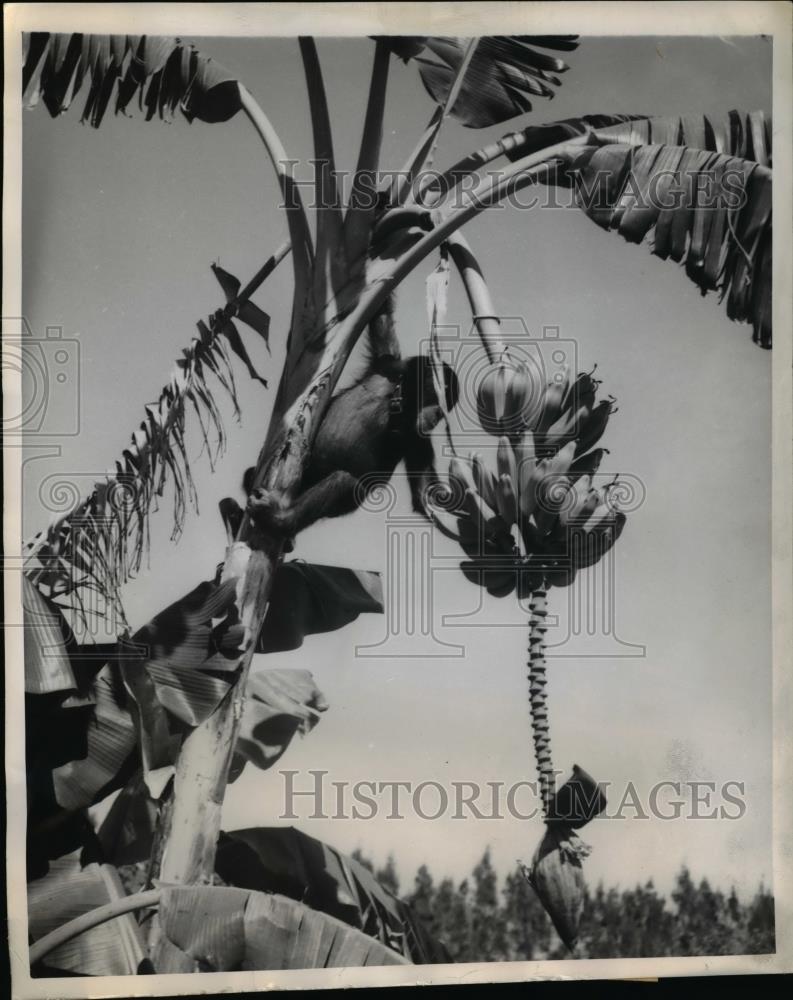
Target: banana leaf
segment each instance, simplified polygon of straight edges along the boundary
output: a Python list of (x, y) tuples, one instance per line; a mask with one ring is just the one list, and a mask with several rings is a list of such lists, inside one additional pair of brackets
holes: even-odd
[[(65, 646), (63, 636), (71, 633), (57, 602), (25, 599), (35, 613), (27, 622), (26, 643), (34, 652), (26, 657), (28, 695), (26, 711), (27, 756), (30, 791), (29, 813), (36, 828), (56, 820), (66, 822), (65, 814), (85, 808), (124, 785), (142, 762), (146, 773), (174, 764), (183, 735), (212, 712), (233, 682), (240, 628), (233, 617), (234, 582), (206, 581), (160, 613), (130, 638), (105, 651), (109, 657), (79, 698), (74, 688), (74, 667), (91, 647)], [(257, 652), (274, 652), (298, 647), (306, 634), (339, 629), (364, 613), (383, 611), (379, 574), (294, 562), (280, 566)], [(251, 675), (251, 705), (244, 717), (243, 734), (232, 773), (238, 774), (248, 759), (267, 768), (280, 757), (296, 733), (310, 730), (327, 704), (307, 672), (279, 671), (277, 681), (256, 668)], [(51, 855), (44, 831), (36, 840), (36, 869)], [(50, 669), (41, 650), (54, 649), (56, 668)], [(40, 688), (66, 684), (64, 691), (40, 694)], [(89, 659), (92, 671), (100, 662)], [(74, 834), (67, 841), (74, 847)]]
[(731, 110), (722, 116), (707, 115), (661, 116), (598, 114), (529, 126), (512, 136), (504, 154), (513, 162), (552, 145), (591, 133), (594, 142), (612, 144), (685, 146), (727, 154), (771, 167), (771, 121), (764, 112)]
[(148, 860), (151, 854), (158, 816), (159, 804), (147, 785), (142, 770), (137, 770), (114, 800), (95, 832), (102, 851), (103, 859), (115, 865), (132, 865)]
[[(558, 75), (570, 68), (564, 61), (541, 50), (573, 51), (578, 45), (577, 36), (492, 36), (479, 38), (459, 93), (449, 114), (471, 128), (481, 128), (502, 122), (532, 109), (532, 97), (552, 98), (561, 83)], [(383, 36), (381, 40), (397, 55), (405, 61), (416, 61), (426, 91), (439, 106), (444, 106), (466, 52), (469, 39), (451, 37)]]
[(137, 95), (139, 109), (145, 111), (147, 121), (156, 116), (165, 121), (172, 120), (177, 108), (188, 121), (221, 122), (232, 118), (241, 107), (238, 82), (221, 66), (198, 51), (195, 47), (176, 38), (118, 35), (64, 34), (38, 32), (23, 36), (23, 97), (28, 108), (34, 106), (41, 100), (52, 117), (65, 113), (86, 83), (88, 93), (80, 120), (98, 128), (115, 94), (114, 114), (124, 113)]
[(246, 691), (246, 699), (236, 746), (230, 769), (229, 780), (234, 782), (249, 761), (262, 770), (269, 768), (279, 760), (296, 734), (306, 735), (314, 728), (328, 704), (308, 670), (288, 669), (263, 669), (257, 666), (250, 670)]
[(112, 655), (114, 644), (79, 643), (64, 617), (60, 606), (41, 592), (24, 574), (22, 580), (23, 620), (25, 629), (24, 648), (25, 692), (29, 695), (59, 695), (70, 705), (85, 704), (83, 698), (94, 677)]
[[(270, 317), (248, 298), (242, 303), (236, 302), (241, 286), (240, 280), (214, 263), (211, 267), (226, 297), (227, 303), (235, 303), (235, 313), (240, 319), (254, 330), (268, 345), (269, 337)], [(252, 366), (237, 334), (236, 339), (226, 334), (230, 344), (251, 373)], [(252, 377), (264, 382), (254, 371)]]
[(216, 871), (226, 883), (242, 888), (277, 893), (303, 902), (312, 908), (335, 917), (375, 938), (388, 947), (394, 949), (415, 964), (447, 962), (451, 960), (444, 946), (431, 937), (410, 907), (382, 886), (368, 869), (352, 858), (292, 827), (238, 829), (221, 835), (216, 856)]
[[(46, 875), (28, 884), (28, 907), (29, 935), (34, 942), (61, 925), (89, 911), (116, 900), (126, 895), (115, 868), (111, 865), (92, 863), (81, 865), (79, 851), (52, 862)], [(47, 955), (45, 968), (32, 969), (32, 975), (55, 975), (70, 974), (92, 976), (127, 975), (136, 974), (145, 958), (145, 943), (140, 929), (133, 915), (126, 913), (98, 926), (61, 945)]]
[[(55, 800), (63, 810), (72, 811), (91, 805), (122, 784), (133, 768), (131, 758), (138, 743), (138, 735), (135, 724), (119, 688), (118, 674), (107, 664), (95, 678), (92, 692), (95, 700), (85, 731), (85, 755), (68, 761), (52, 770), (52, 778)], [(38, 739), (49, 739), (51, 734), (42, 732), (37, 734)]]
[(164, 960), (156, 970), (160, 973), (181, 972), (244, 971), (285, 969), (333, 968), (409, 964), (403, 956), (341, 921), (282, 896), (229, 887), (165, 887), (158, 912), (165, 941)]
[[(290, 669), (267, 669), (255, 662), (250, 670), (246, 692), (246, 700), (229, 775), (229, 782), (235, 781), (249, 761), (262, 770), (268, 769), (282, 757), (296, 734), (305, 735), (313, 729), (328, 706), (309, 671)], [(155, 791), (144, 758), (144, 769), (133, 775), (116, 798), (96, 831), (105, 859), (116, 864), (135, 864), (150, 856), (157, 819), (159, 794)], [(174, 752), (171, 763), (177, 758)]]
[(382, 583), (379, 573), (306, 563), (295, 560), (282, 564), (278, 571), (270, 602), (256, 649), (260, 653), (272, 653), (292, 650), (300, 647), (306, 635), (335, 631), (349, 624), (363, 613), (384, 613)]
[(678, 146), (611, 144), (603, 146), (589, 146), (565, 158), (565, 174), (575, 186), (577, 203), (600, 227), (617, 230), (628, 241), (638, 243), (652, 233), (654, 255), (685, 263), (687, 276), (705, 293), (716, 289), (726, 301), (729, 319), (752, 322), (754, 341), (765, 347), (771, 347), (771, 293), (772, 175), (770, 169), (755, 161), (726, 154)]
[[(189, 503), (198, 504), (191, 464), (185, 444), (188, 414), (194, 413), (210, 467), (225, 448), (227, 434), (209, 374), (214, 375), (239, 416), (240, 410), (228, 348), (239, 356), (251, 376), (266, 384), (253, 368), (237, 328), (221, 309), (197, 324), (198, 334), (183, 351), (156, 402), (145, 406), (146, 415), (115, 467), (74, 509), (57, 517), (24, 546), (25, 572), (33, 584), (51, 597), (67, 596), (84, 591), (97, 592), (124, 618), (119, 593), (121, 585), (140, 570), (150, 540), (149, 520), (169, 482), (173, 488), (173, 540), (181, 533)], [(246, 314), (259, 333), (267, 318), (264, 313)]]

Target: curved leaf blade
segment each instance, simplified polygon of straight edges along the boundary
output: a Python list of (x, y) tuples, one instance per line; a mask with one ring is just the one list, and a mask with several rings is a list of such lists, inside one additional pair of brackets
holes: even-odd
[(355, 967), (377, 965), (409, 964), (401, 955), (340, 921), (282, 896), (226, 887), (167, 887), (163, 889), (159, 912), (162, 930), (172, 949), (170, 957), (173, 967), (159, 968), (158, 972), (181, 971), (218, 971)]
[[(446, 110), (466, 127), (480, 128), (499, 123), (531, 110), (533, 96), (552, 99), (561, 82), (557, 76), (570, 68), (562, 59), (549, 55), (541, 50), (572, 51), (578, 46), (577, 36), (484, 36), (479, 39), (453, 107)], [(434, 101), (444, 107), (457, 76), (457, 72), (465, 56), (468, 39), (436, 36), (416, 37), (383, 37), (383, 41), (404, 61), (416, 60), (423, 84)]]
[(246, 690), (246, 699), (228, 780), (233, 781), (241, 774), (246, 763), (251, 762), (259, 769), (266, 770), (280, 759), (297, 733), (305, 735), (313, 729), (328, 706), (324, 696), (317, 686), (310, 671), (297, 669), (261, 669), (253, 668), (249, 675)]
[(722, 299), (727, 297), (727, 312), (730, 319), (752, 322), (754, 341), (765, 347), (771, 347), (771, 287), (772, 175), (768, 166), (724, 153), (676, 146), (615, 144), (600, 146), (588, 146), (566, 158), (566, 180), (575, 185), (577, 203), (591, 219), (604, 228), (617, 230), (627, 241), (639, 243), (652, 233), (654, 255), (684, 263), (687, 275), (702, 291), (719, 290)]
[(432, 938), (411, 907), (383, 886), (363, 864), (326, 843), (311, 837), (292, 827), (238, 829), (221, 835), (216, 856), (216, 871), (226, 883), (242, 888), (285, 895), (355, 927), (417, 964), (449, 962), (450, 958), (444, 946)]
[(595, 114), (530, 126), (511, 136), (504, 154), (513, 162), (550, 146), (594, 132), (593, 139), (607, 144), (624, 143), (632, 145), (661, 145), (684, 146), (717, 152), (771, 166), (771, 120), (764, 112), (732, 110), (721, 117), (711, 115), (655, 116), (636, 114)]
[(89, 81), (88, 96), (80, 119), (96, 128), (100, 125), (115, 93), (114, 114), (124, 113), (137, 94), (141, 110), (145, 107), (147, 120), (156, 116), (165, 121), (170, 121), (178, 108), (189, 123), (196, 119), (209, 123), (227, 121), (241, 109), (238, 81), (224, 68), (191, 45), (175, 38), (123, 35), (109, 36), (36, 32), (29, 35), (23, 70), (23, 95), (28, 106), (34, 106), (40, 98), (53, 118), (67, 111), (85, 81)]
[(357, 571), (341, 567), (314, 565), (295, 560), (279, 567), (265, 620), (255, 652), (268, 653), (292, 650), (300, 647), (306, 635), (337, 630), (352, 622), (362, 613), (383, 613), (382, 585), (379, 574), (369, 571)]
[(93, 690), (96, 701), (92, 719), (88, 721), (86, 730), (87, 752), (84, 758), (72, 760), (52, 770), (56, 801), (65, 811), (83, 808), (95, 802), (105, 794), (117, 787), (120, 776), (137, 744), (136, 728), (128, 710), (119, 703), (116, 680), (110, 666), (105, 666), (96, 677)]

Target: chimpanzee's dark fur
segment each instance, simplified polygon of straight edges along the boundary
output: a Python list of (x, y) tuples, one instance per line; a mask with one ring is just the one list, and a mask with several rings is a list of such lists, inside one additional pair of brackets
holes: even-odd
[[(251, 492), (248, 502), (249, 514), (262, 529), (293, 536), (321, 518), (340, 516), (354, 511), (372, 490), (388, 482), (400, 461), (404, 461), (415, 511), (426, 512), (425, 491), (439, 483), (434, 464), (434, 451), (429, 435), (442, 418), (429, 358), (418, 356), (401, 359), (394, 329), (392, 302), (371, 322), (369, 332), (371, 358), (363, 378), (332, 398), (318, 431), (298, 496), (289, 507), (264, 489)], [(458, 398), (458, 383), (452, 368), (443, 364), (447, 409), (453, 408)]]

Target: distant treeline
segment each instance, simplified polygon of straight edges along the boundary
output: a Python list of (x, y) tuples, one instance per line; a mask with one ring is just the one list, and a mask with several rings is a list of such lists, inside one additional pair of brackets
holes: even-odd
[[(727, 893), (712, 888), (707, 879), (695, 883), (687, 867), (681, 867), (669, 898), (659, 894), (650, 879), (645, 885), (619, 891), (600, 884), (586, 895), (579, 940), (580, 957), (594, 958), (721, 955), (773, 953), (775, 949), (773, 896), (761, 883), (750, 902), (741, 903), (733, 887)], [(570, 958), (537, 898), (518, 870), (499, 881), (488, 850), (467, 878), (457, 884), (447, 877), (436, 884), (426, 864), (418, 868), (412, 888), (399, 887), (393, 856), (379, 870), (358, 850), (351, 855), (373, 872), (381, 884), (410, 903), (430, 933), (444, 944), (455, 962), (508, 961)]]

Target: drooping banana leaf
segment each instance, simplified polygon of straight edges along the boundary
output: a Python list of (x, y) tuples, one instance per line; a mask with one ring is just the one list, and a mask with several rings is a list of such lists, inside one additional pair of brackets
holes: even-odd
[[(123, 782), (131, 768), (131, 759), (138, 742), (136, 727), (119, 690), (118, 676), (110, 665), (106, 665), (96, 677), (92, 690), (95, 701), (86, 729), (86, 751), (84, 757), (73, 759), (53, 769), (52, 776), (55, 798), (59, 806), (66, 811), (81, 809), (99, 800)], [(47, 733), (40, 733), (38, 738), (47, 739)]]
[[(281, 758), (297, 733), (304, 735), (312, 730), (328, 706), (309, 670), (267, 670), (255, 662), (248, 677), (245, 706), (229, 775), (229, 781), (236, 781), (248, 760), (264, 771)], [(148, 786), (143, 772), (139, 772), (130, 779), (116, 798), (96, 831), (105, 859), (119, 865), (134, 864), (148, 858), (151, 852), (157, 820), (157, 799)]]
[(111, 644), (80, 644), (66, 622), (61, 609), (56, 602), (47, 597), (23, 574), (22, 579), (23, 613), (25, 630), (24, 645), (25, 690), (28, 695), (48, 695), (59, 694), (71, 704), (78, 704), (97, 672), (104, 666), (115, 647)]
[[(754, 341), (769, 348), (772, 340), (771, 293), (771, 121), (764, 112), (731, 110), (722, 116), (698, 115), (651, 117), (636, 115), (592, 115), (529, 127), (504, 139), (503, 154), (513, 161), (569, 139), (590, 135), (589, 143), (581, 152), (567, 156), (567, 169), (556, 176), (556, 183), (578, 183), (577, 192), (587, 191), (597, 183), (598, 200), (579, 198), (578, 203), (603, 228), (616, 228), (628, 241), (639, 242), (652, 231), (654, 255), (685, 262), (687, 274), (704, 292), (717, 289), (726, 299), (729, 319), (752, 322)], [(702, 191), (710, 176), (711, 188), (733, 195), (715, 207), (711, 204), (693, 205), (693, 193)], [(676, 185), (688, 194), (663, 208), (660, 200)], [(649, 146), (654, 152), (639, 152)]]
[[(27, 579), (51, 597), (74, 595), (79, 604), (81, 591), (96, 591), (124, 618), (118, 588), (140, 569), (148, 547), (150, 515), (169, 482), (173, 489), (173, 538), (179, 537), (189, 503), (197, 501), (190, 461), (185, 444), (188, 416), (195, 415), (211, 467), (226, 445), (225, 431), (210, 374), (228, 395), (237, 414), (239, 407), (227, 344), (255, 378), (264, 383), (253, 368), (236, 327), (225, 310), (220, 310), (198, 325), (199, 334), (183, 352), (156, 403), (145, 406), (146, 415), (115, 467), (74, 510), (55, 518), (50, 525), (23, 546)], [(245, 321), (263, 335), (266, 331), (266, 314), (257, 310), (245, 313)], [(223, 276), (236, 282), (232, 275)]]
[[(282, 757), (297, 734), (305, 735), (313, 729), (328, 705), (309, 671), (292, 669), (268, 669), (255, 662), (249, 674), (246, 690), (246, 702), (229, 774), (229, 782), (236, 781), (248, 760), (261, 770), (268, 769)], [(119, 794), (96, 832), (106, 859), (116, 864), (129, 864), (142, 861), (150, 855), (157, 820), (158, 794), (150, 789), (144, 770), (131, 778)], [(170, 759), (171, 764), (176, 758), (175, 752)]]
[[(241, 286), (240, 280), (216, 264), (212, 264), (212, 269), (226, 297), (227, 303), (233, 304), (235, 314), (244, 322), (258, 333), (267, 344), (269, 341), (270, 316), (249, 299), (237, 304)], [(252, 370), (246, 354), (239, 354), (244, 363)], [(262, 381), (259, 377), (254, 371), (252, 376)]]
[(176, 38), (123, 35), (64, 34), (38, 32), (23, 36), (23, 96), (28, 108), (42, 101), (53, 118), (66, 111), (86, 84), (88, 92), (80, 120), (98, 128), (115, 94), (114, 114), (125, 113), (135, 96), (148, 121), (154, 117), (170, 121), (178, 109), (188, 121), (221, 122), (232, 118), (241, 108), (238, 82), (224, 68), (191, 45)]
[[(110, 645), (80, 645), (66, 622), (59, 606), (46, 598), (23, 577), (25, 697), (25, 753), (27, 788), (27, 865), (29, 878), (41, 877), (48, 871), (48, 860), (74, 850), (85, 842), (87, 827), (83, 817), (63, 808), (56, 793), (54, 772), (72, 761), (85, 758), (89, 751), (89, 736), (103, 740), (108, 712), (104, 697), (104, 678), (96, 679), (115, 647)], [(117, 732), (112, 730), (107, 751), (110, 758), (116, 759), (116, 738), (134, 745), (131, 732), (124, 724)], [(94, 776), (99, 788), (107, 782), (107, 773), (100, 768)]]
[[(115, 868), (111, 865), (92, 863), (81, 866), (79, 851), (52, 862), (46, 875), (28, 884), (28, 916), (30, 937), (35, 941), (62, 925), (92, 910), (126, 896)], [(65, 973), (89, 976), (135, 975), (145, 957), (145, 941), (133, 914), (119, 916), (84, 933), (61, 945), (46, 956), (43, 969), (32, 969), (33, 975), (59, 975)]]
[(409, 964), (404, 957), (374, 939), (338, 920), (285, 897), (229, 887), (168, 887), (163, 889), (159, 910), (160, 923), (167, 946), (163, 951), (165, 959), (156, 972), (233, 971), (354, 967), (402, 964)]
[(271, 653), (292, 650), (301, 646), (306, 635), (334, 631), (347, 625), (363, 613), (383, 613), (382, 583), (379, 573), (368, 571), (358, 571), (342, 567), (316, 565), (294, 560), (283, 564), (279, 568), (262, 630), (256, 648), (258, 653)]
[[(448, 112), (467, 127), (481, 128), (502, 122), (532, 109), (532, 97), (554, 98), (555, 87), (562, 85), (558, 75), (570, 68), (563, 60), (547, 54), (543, 49), (573, 51), (578, 45), (577, 36), (490, 36), (479, 38), (457, 98)], [(417, 62), (423, 84), (434, 101), (442, 107), (445, 103), (464, 57), (469, 39), (452, 37), (382, 36), (383, 40), (400, 59)]]
[(114, 800), (95, 832), (102, 850), (103, 860), (118, 866), (135, 864), (148, 860), (151, 854), (159, 809), (159, 802), (151, 793), (145, 781), (143, 772), (139, 770), (128, 781)]
[[(314, 728), (328, 704), (309, 671), (294, 669), (268, 669), (254, 662), (248, 677), (245, 706), (229, 774), (229, 781), (236, 781), (248, 761), (265, 771), (281, 758), (296, 734), (306, 735)], [(129, 864), (141, 861), (150, 855), (157, 818), (157, 793), (153, 794), (146, 780), (146, 760), (144, 756), (144, 771), (130, 779), (112, 805), (97, 831), (106, 859), (116, 864)], [(173, 763), (177, 757), (175, 751), (168, 762)]]
[(525, 156), (561, 142), (592, 133), (594, 142), (614, 144), (685, 146), (727, 154), (771, 167), (771, 121), (763, 111), (747, 112), (732, 110), (720, 117), (711, 115), (659, 116), (598, 114), (528, 126), (510, 137), (503, 153), (513, 162)]
[[(124, 784), (141, 757), (146, 771), (174, 764), (183, 733), (209, 715), (228, 689), (230, 680), (218, 675), (228, 662), (223, 649), (216, 645), (212, 636), (212, 616), (221, 618), (233, 597), (233, 584), (222, 588), (207, 582), (158, 615), (127, 641), (120, 642), (93, 682), (90, 691), (92, 704), (88, 713), (77, 720), (83, 727), (83, 742), (72, 742), (74, 755), (51, 770), (55, 803), (67, 812), (85, 808)], [(51, 735), (61, 731), (64, 714), (70, 709), (68, 704), (57, 706), (49, 722)]]
[(599, 141), (609, 143), (628, 143), (632, 145), (659, 145), (682, 146), (712, 151), (752, 161), (771, 168), (771, 121), (763, 111), (744, 112), (733, 110), (720, 117), (711, 115), (693, 114), (681, 116), (651, 117), (644, 120), (633, 120), (597, 129)]
[(718, 290), (722, 299), (726, 297), (728, 318), (753, 323), (753, 339), (763, 347), (771, 347), (771, 323), (772, 173), (760, 163), (725, 154), (678, 146), (612, 144), (586, 147), (565, 157), (564, 176), (575, 185), (577, 203), (595, 223), (607, 229), (617, 229), (626, 240), (638, 243), (652, 233), (654, 255), (685, 263), (687, 276), (703, 291)]
[(313, 729), (328, 706), (324, 696), (318, 688), (310, 671), (295, 669), (266, 669), (256, 666), (251, 669), (246, 686), (246, 699), (229, 776), (230, 781), (235, 781), (248, 761), (264, 771), (279, 760), (297, 733), (305, 735)]
[(375, 938), (416, 964), (448, 962), (450, 958), (445, 948), (431, 937), (410, 906), (382, 886), (370, 871), (357, 861), (332, 847), (291, 827), (238, 829), (221, 835), (216, 856), (216, 871), (226, 883), (243, 888), (282, 894), (341, 920)]
[[(37, 802), (31, 812), (37, 823), (46, 823), (53, 815), (85, 808), (124, 784), (142, 762), (145, 773), (174, 764), (184, 734), (212, 713), (231, 685), (241, 633), (234, 616), (234, 582), (206, 581), (160, 613), (128, 639), (106, 650), (108, 660), (90, 661), (91, 647), (63, 644), (62, 636), (70, 631), (58, 603), (42, 598), (25, 604), (38, 612), (27, 623), (26, 643), (34, 652), (26, 657), (28, 696), (27, 756)], [(299, 647), (305, 635), (339, 629), (363, 614), (384, 611), (379, 574), (293, 561), (282, 565), (276, 574), (270, 606), (256, 651), (276, 652)], [(327, 704), (307, 671), (272, 671), (256, 669), (251, 672), (250, 707), (243, 719), (242, 737), (233, 767), (237, 775), (248, 760), (267, 768), (281, 756), (297, 732), (309, 732)], [(91, 665), (91, 682), (80, 692), (73, 685), (73, 673), (79, 673), (86, 658)], [(42, 685), (65, 684), (65, 689), (41, 694)], [(40, 651), (52, 646), (55, 668)]]

